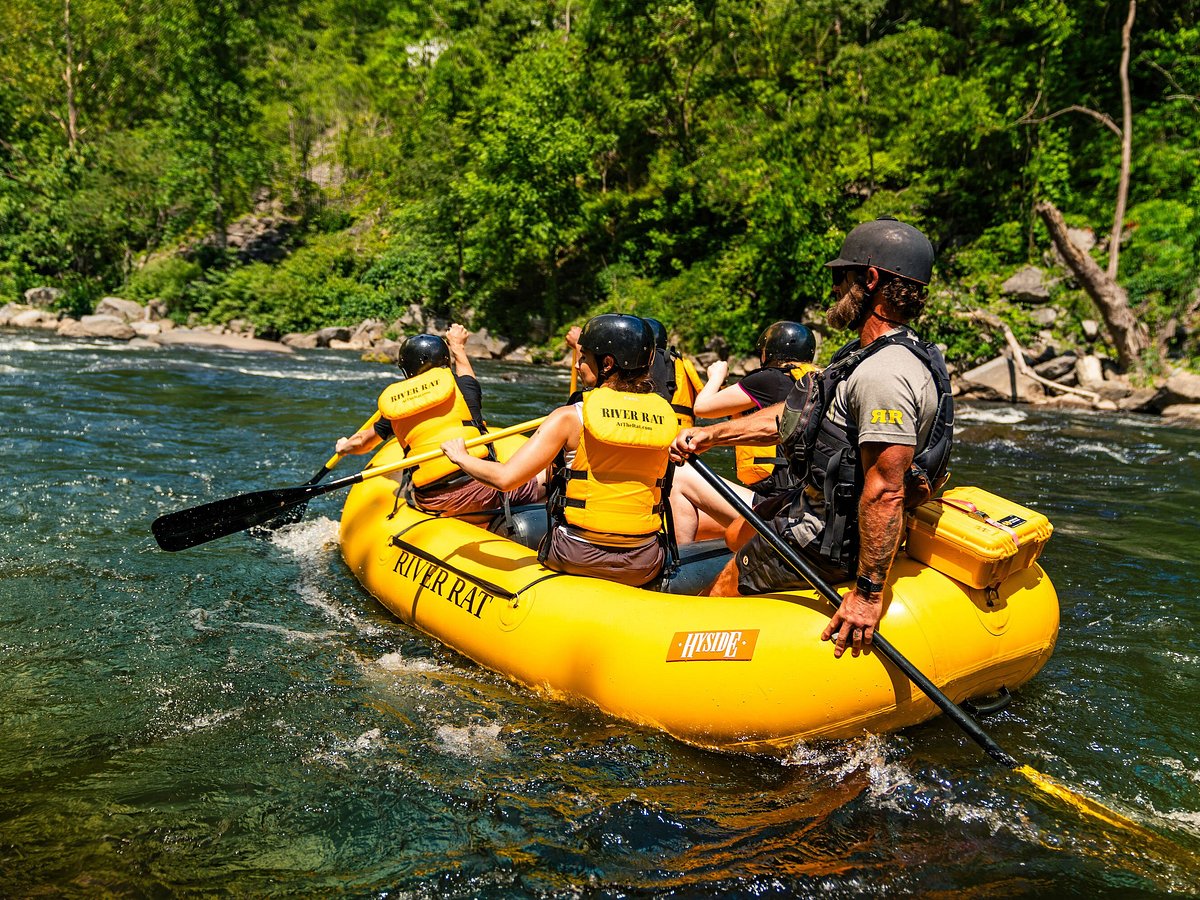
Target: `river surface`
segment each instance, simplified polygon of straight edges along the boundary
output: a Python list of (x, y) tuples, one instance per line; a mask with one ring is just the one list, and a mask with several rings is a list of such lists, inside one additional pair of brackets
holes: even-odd
[[(157, 515), (238, 493), (305, 482), (368, 414), (393, 373), (345, 354), (313, 351), (286, 357), (64, 341), (0, 331), (0, 895), (85, 897), (246, 896), (358, 897), (1023, 895), (1136, 896), (1200, 893), (1200, 739), (1196, 730), (1200, 675), (1200, 448), (1196, 433), (1149, 418), (979, 406), (960, 407), (954, 484), (977, 484), (1046, 513), (1057, 529), (1041, 561), (1061, 594), (1059, 645), (1045, 669), (983, 726), (1008, 753), (1130, 817), (1162, 838), (1152, 843), (1059, 805), (989, 759), (944, 717), (895, 735), (798, 747), (786, 760), (711, 753), (588, 710), (533, 696), (392, 619), (352, 578), (335, 546), (342, 493), (314, 500), (303, 522), (263, 540), (239, 534), (176, 554), (159, 551), (148, 527)], [(480, 364), (492, 424), (532, 419), (567, 394), (566, 371)]]

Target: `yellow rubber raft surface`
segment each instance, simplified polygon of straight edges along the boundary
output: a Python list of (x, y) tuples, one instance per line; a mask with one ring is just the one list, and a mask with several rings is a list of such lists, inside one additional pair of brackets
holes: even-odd
[[(716, 599), (660, 593), (591, 578), (554, 573), (539, 564), (534, 551), (477, 526), (449, 518), (432, 518), (396, 500), (397, 481), (381, 476), (352, 487), (343, 510), (340, 539), (344, 560), (366, 589), (396, 616), (485, 667), (550, 697), (592, 705), (615, 717), (661, 730), (695, 745), (731, 751), (785, 753), (801, 740), (845, 738), (900, 729), (933, 718), (939, 709), (877, 652), (834, 660), (831, 646), (819, 638), (833, 610), (812, 591)], [(990, 590), (971, 588), (899, 553), (888, 584), (880, 632), (956, 703), (1018, 688), (1039, 671), (1052, 653), (1060, 616), (1055, 590), (1039, 565), (1024, 567)], [(373, 461), (378, 466), (403, 457), (390, 442)]]

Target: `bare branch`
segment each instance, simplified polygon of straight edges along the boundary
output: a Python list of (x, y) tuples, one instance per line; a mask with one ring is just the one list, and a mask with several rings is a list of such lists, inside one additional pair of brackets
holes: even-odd
[(1187, 94), (1172, 73), (1156, 62), (1152, 60), (1147, 60), (1148, 64), (1162, 75), (1179, 93), (1167, 96), (1165, 100), (1184, 100), (1188, 102), (1196, 112), (1200, 112), (1200, 97), (1193, 95)]
[(1085, 114), (1095, 119), (1112, 131), (1119, 138), (1123, 137), (1121, 129), (1108, 115), (1089, 108), (1074, 104), (1041, 117), (1033, 117), (1028, 112), (1018, 120), (1016, 124), (1040, 124), (1069, 112), (1077, 112)]
[(1080, 395), (1095, 403), (1100, 399), (1100, 395), (1092, 391), (1059, 383), (1045, 378), (1032, 370), (1025, 361), (1023, 349), (1008, 325), (996, 315), (983, 310), (975, 310), (965, 313), (955, 313), (959, 317), (980, 323), (1002, 332), (1014, 365), (1019, 373), (1045, 386), (1060, 391)]

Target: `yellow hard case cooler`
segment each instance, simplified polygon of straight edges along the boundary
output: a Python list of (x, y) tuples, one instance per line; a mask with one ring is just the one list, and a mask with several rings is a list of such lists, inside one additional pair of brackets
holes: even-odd
[(924, 503), (912, 512), (908, 519), (906, 551), (909, 556), (971, 587), (984, 588), (998, 584), (1014, 572), (1033, 565), (1040, 555), (1053, 530), (1051, 523), (1042, 514), (976, 487), (959, 487), (945, 491), (941, 497)]

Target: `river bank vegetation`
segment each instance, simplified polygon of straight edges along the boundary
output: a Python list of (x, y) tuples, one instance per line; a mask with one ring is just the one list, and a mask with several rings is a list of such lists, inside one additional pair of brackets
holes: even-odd
[[(0, 305), (38, 285), (60, 288), (59, 306), (78, 316), (107, 294), (162, 302), (176, 321), (249, 320), (265, 336), (400, 317), (413, 305), (529, 342), (550, 341), (587, 315), (616, 308), (660, 317), (692, 352), (722, 341), (745, 352), (762, 326), (779, 318), (818, 320), (829, 283), (822, 266), (853, 224), (886, 212), (916, 224), (933, 238), (939, 261), (923, 331), (964, 367), (992, 357), (1005, 343), (970, 313), (999, 316), (1023, 344), (1040, 338), (1083, 345), (1088, 320), (1105, 320), (1104, 353), (1147, 376), (1200, 361), (1200, 4), (1087, 0), (909, 2), (802, 0), (429, 0), (419, 3), (352, 0), (8, 0), (0, 18)], [(1031, 263), (1046, 269), (1045, 288), (1059, 315), (1038, 319), (1001, 286)], [(1053, 216), (1098, 238), (1088, 257), (1108, 283), (1056, 248)], [(1132, 344), (1095, 305), (1111, 287), (1133, 321)]]

